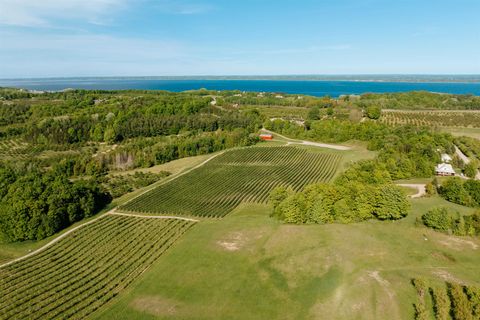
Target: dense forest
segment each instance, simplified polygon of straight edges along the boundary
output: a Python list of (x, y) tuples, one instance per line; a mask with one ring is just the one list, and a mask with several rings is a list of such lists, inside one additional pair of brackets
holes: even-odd
[(0, 168), (0, 195), (2, 199), (0, 203), (0, 228), (3, 237), (13, 241), (43, 239), (84, 218), (92, 216), (108, 203), (111, 199), (110, 195), (101, 189), (100, 185), (93, 179), (87, 180), (70, 181), (66, 176), (53, 171), (43, 172), (33, 169), (20, 175), (8, 167)]

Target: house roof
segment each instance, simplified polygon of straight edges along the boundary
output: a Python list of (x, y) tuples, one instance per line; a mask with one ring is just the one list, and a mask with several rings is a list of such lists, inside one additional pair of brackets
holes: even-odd
[(436, 172), (447, 173), (455, 174), (456, 173), (451, 164), (443, 163), (439, 164), (435, 167)]
[(443, 153), (445, 154), (441, 154), (441, 155), (442, 160), (446, 161), (445, 160), (451, 161), (452, 159), (449, 154)]

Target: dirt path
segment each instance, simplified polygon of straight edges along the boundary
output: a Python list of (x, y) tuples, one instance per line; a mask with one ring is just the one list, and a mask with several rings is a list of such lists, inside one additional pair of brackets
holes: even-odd
[(346, 146), (337, 145), (331, 144), (327, 144), (310, 141), (302, 140), (298, 140), (289, 138), (275, 132), (266, 129), (262, 129), (262, 131), (278, 136), (287, 141), (287, 144), (295, 144), (313, 146), (332, 149), (337, 150), (344, 151), (351, 150), (351, 148)]
[(413, 195), (409, 196), (412, 198), (418, 198), (423, 197), (426, 193), (426, 185), (424, 184), (396, 184), (399, 186), (411, 188), (417, 189), (417, 193)]
[(5, 267), (18, 261), (20, 261), (32, 256), (43, 251), (61, 240), (82, 227), (86, 226), (95, 222), (102, 218), (108, 214), (109, 214), (116, 210), (114, 209), (97, 217), (89, 221), (75, 227), (69, 230), (63, 234), (57, 237), (43, 246), (36, 250), (32, 251), (32, 252), (3, 264), (0, 267), (1, 268)]
[(459, 158), (463, 159), (462, 160), (465, 164), (469, 164), (471, 160), (455, 145), (454, 148), (455, 146), (455, 151)]
[[(459, 158), (463, 159), (462, 160), (465, 164), (469, 164), (471, 161), (472, 160), (468, 157), (455, 145), (455, 151)], [(477, 173), (475, 177), (475, 180), (480, 180), (480, 171), (477, 170)]]
[[(194, 219), (182, 217), (174, 216), (147, 216), (135, 214), (123, 213), (117, 212), (115, 207), (114, 209), (102, 214), (95, 218), (87, 222), (81, 224), (71, 229), (52, 240), (43, 246), (23, 256), (16, 258), (5, 263), (0, 265), (0, 269), (1, 268), (8, 266), (16, 262), (20, 261), (37, 254), (45, 250), (82, 227), (89, 225), (108, 215), (116, 215), (136, 217), (146, 218), (153, 219), (176, 219), (195, 222), (200, 221)], [(224, 151), (212, 156), (201, 163), (189, 169), (184, 171), (173, 177), (167, 181), (162, 181), (162, 184), (169, 182), (182, 176), (190, 172), (195, 169), (204, 165), (219, 155), (223, 154)], [(127, 203), (138, 197), (151, 190), (151, 187), (144, 191), (133, 198), (126, 202)]]

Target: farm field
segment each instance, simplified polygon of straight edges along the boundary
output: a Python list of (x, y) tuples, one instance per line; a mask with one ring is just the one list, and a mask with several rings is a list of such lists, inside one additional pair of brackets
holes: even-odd
[(480, 128), (464, 128), (458, 127), (454, 128), (450, 127), (448, 128), (441, 128), (442, 131), (450, 133), (454, 136), (459, 137), (461, 136), (465, 136), (473, 138), (478, 139), (480, 140)]
[(83, 319), (113, 298), (140, 275), (186, 231), (193, 226), (194, 222), (175, 219), (160, 219), (123, 216), (111, 214), (103, 216), (97, 220), (74, 231), (51, 246), (37, 254), (0, 268), (0, 319), (51, 319), (62, 318)]
[(150, 214), (165, 214), (210, 217), (223, 217), (236, 207), (243, 202), (253, 202), (266, 203), (271, 190), (277, 186), (289, 186), (297, 190), (310, 183), (328, 181), (333, 178), (342, 159), (341, 153), (327, 152), (313, 152), (303, 148), (284, 146), (270, 146), (268, 147), (253, 147), (234, 150), (223, 153), (203, 166), (169, 183), (165, 183), (121, 206), (120, 211), (136, 212)]
[[(414, 220), (434, 205), (440, 205), (459, 210), (463, 213), (472, 213), (471, 209), (451, 204), (437, 197), (412, 200), (412, 213), (405, 219), (394, 222), (371, 221), (347, 225), (285, 225), (269, 217), (270, 208), (263, 204), (243, 204), (225, 218), (204, 220), (187, 233), (178, 244), (164, 255), (131, 287), (120, 297), (94, 315), (94, 319), (348, 319), (391, 319), (413, 319), (413, 304), (418, 300), (410, 279), (424, 277), (431, 285), (441, 285), (448, 281), (457, 281), (471, 285), (479, 285), (478, 271), (480, 240), (476, 238), (448, 236), (416, 225)], [(433, 320), (433, 310), (428, 314)]]
[(406, 125), (425, 126), (448, 127), (480, 128), (480, 112), (476, 111), (456, 111), (451, 110), (433, 111), (417, 111), (395, 110), (383, 110), (380, 121), (389, 125)]
[(5, 139), (0, 141), (0, 159), (26, 159), (30, 156), (38, 153), (37, 148), (32, 146), (25, 142), (20, 139)]

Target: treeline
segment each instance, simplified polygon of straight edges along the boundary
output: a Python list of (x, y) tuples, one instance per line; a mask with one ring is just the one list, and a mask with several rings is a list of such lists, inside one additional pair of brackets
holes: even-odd
[[(447, 282), (442, 285), (430, 285), (423, 279), (414, 278), (412, 282), (416, 292), (417, 300), (414, 304), (414, 319), (419, 320), (435, 319), (440, 320), (446, 320), (450, 319), (457, 320), (471, 320), (480, 319), (480, 288), (474, 286), (455, 283)], [(430, 295), (432, 303), (430, 307), (427, 301)]]
[(480, 235), (480, 211), (470, 215), (463, 215), (458, 212), (451, 211), (444, 207), (438, 207), (430, 210), (421, 216), (421, 222), (426, 226), (435, 230), (459, 236), (476, 236)]
[(101, 183), (110, 194), (113, 198), (117, 198), (125, 194), (132, 192), (136, 190), (150, 185), (170, 175), (170, 173), (166, 171), (162, 171), (157, 173), (152, 173), (136, 172), (133, 174), (125, 174), (106, 176), (100, 179)]
[(34, 94), (24, 90), (13, 88), (8, 88), (0, 87), (0, 100), (5, 100), (22, 99), (31, 98)]
[(429, 109), (456, 110), (480, 110), (480, 97), (472, 95), (462, 95), (440, 94), (422, 91), (399, 93), (390, 93), (378, 94), (370, 93), (361, 95), (360, 99), (355, 101), (356, 105), (363, 109), (373, 106), (379, 107), (383, 109), (406, 109), (410, 110)]
[(439, 150), (450, 154), (454, 153), (453, 137), (446, 133), (432, 131), (430, 128), (409, 126), (391, 127), (380, 123), (367, 121), (359, 123), (349, 121), (331, 120), (313, 121), (307, 126), (301, 126), (291, 122), (279, 120), (266, 121), (264, 125), (268, 129), (296, 138), (318, 141), (338, 143), (354, 140), (360, 140), (368, 143), (368, 149), (379, 152), (378, 158), (364, 165), (374, 166), (377, 171), (385, 172), (394, 180), (415, 177), (429, 177), (433, 175), (435, 166), (441, 161)]
[(327, 96), (323, 97), (317, 97), (301, 95), (284, 94), (274, 93), (262, 93), (250, 92), (228, 91), (218, 93), (221, 97), (217, 98), (218, 105), (232, 105), (236, 104), (241, 105), (250, 105), (273, 106), (288, 106), (309, 108), (313, 107), (327, 108), (335, 106), (337, 101)]
[(78, 180), (73, 182), (68, 179), (66, 175), (61, 175), (56, 172), (42, 172), (34, 169), (27, 172), (19, 173), (8, 167), (0, 167), (0, 227), (1, 239), (8, 241), (38, 240), (49, 236), (82, 219), (93, 215), (111, 201), (110, 195), (104, 192), (95, 180)]
[(393, 184), (389, 172), (384, 168), (380, 168), (372, 161), (362, 161), (351, 166), (331, 184), (316, 184), (305, 187), (302, 191), (296, 193), (282, 187), (274, 189), (270, 196), (270, 202), (273, 208), (272, 215), (288, 223), (331, 223), (335, 222), (344, 223), (358, 222), (371, 219), (386, 220), (397, 220), (407, 216), (410, 206), (407, 196), (401, 188)]
[(193, 131), (211, 132), (219, 130), (232, 130), (236, 128), (245, 128), (252, 132), (260, 128), (261, 122), (258, 114), (252, 113), (228, 113), (221, 116), (209, 115), (174, 116), (163, 116), (135, 113), (128, 116), (117, 116), (109, 113), (103, 120), (97, 117), (87, 116), (74, 118), (48, 119), (37, 124), (31, 124), (26, 127), (25, 139), (31, 143), (44, 145), (67, 144), (85, 143), (90, 141), (116, 143), (135, 137), (151, 137), (167, 135), (176, 135), (182, 132)]
[(480, 181), (476, 180), (466, 180), (457, 177), (449, 178), (440, 185), (435, 184), (438, 192), (442, 197), (448, 201), (458, 204), (466, 206), (475, 207), (480, 207)]
[(89, 176), (101, 176), (112, 170), (126, 170), (138, 168), (146, 168), (179, 159), (187, 157), (207, 154), (234, 147), (250, 146), (258, 142), (258, 137), (245, 129), (239, 128), (231, 131), (225, 131), (219, 130), (215, 132), (171, 137), (143, 138), (137, 138), (120, 145), (115, 149), (104, 153), (98, 152), (93, 156), (90, 154), (79, 154), (67, 156), (61, 156), (55, 161), (52, 159), (45, 160), (43, 164), (45, 166), (54, 161), (53, 167), (53, 171), (65, 174), (70, 177)]
[(258, 137), (246, 129), (238, 128), (231, 131), (225, 131), (219, 130), (215, 132), (187, 136), (173, 137), (164, 142), (156, 142), (155, 139), (141, 138), (122, 145), (113, 152), (101, 158), (111, 166), (115, 166), (122, 165), (122, 159), (132, 163), (132, 168), (145, 167), (161, 164), (174, 160), (187, 157), (207, 154), (234, 147), (250, 146), (258, 142)]
[(228, 111), (211, 105), (212, 98), (199, 92), (183, 93), (173, 93), (158, 91), (95, 91), (73, 90), (56, 93), (28, 94), (28, 98), (7, 101), (0, 103), (0, 114), (3, 127), (0, 133), (2, 137), (22, 135), (27, 141), (37, 144), (74, 144), (92, 141), (113, 143), (136, 137), (149, 137), (163, 135), (173, 135), (188, 131), (202, 131), (231, 130), (238, 127), (251, 129), (260, 127), (262, 122), (259, 112), (240, 112), (236, 110)]
[(296, 193), (283, 187), (275, 188), (270, 195), (270, 202), (273, 208), (273, 216), (287, 223), (305, 224), (347, 223), (358, 222), (371, 219), (388, 220), (397, 220), (407, 216), (410, 205), (405, 195), (401, 189), (393, 184), (373, 185), (368, 185), (357, 182), (348, 184), (316, 184), (308, 186), (300, 192)]

